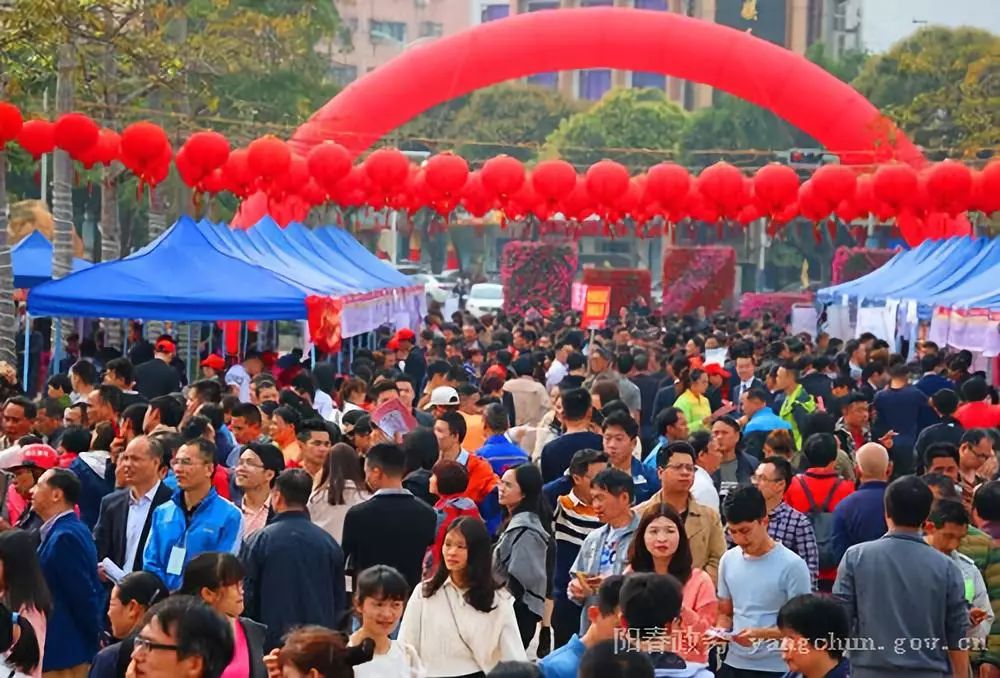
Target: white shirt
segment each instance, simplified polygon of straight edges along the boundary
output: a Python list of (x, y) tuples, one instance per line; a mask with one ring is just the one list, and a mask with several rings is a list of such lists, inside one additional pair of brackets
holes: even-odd
[(568, 367), (557, 360), (554, 360), (546, 373), (546, 388), (549, 392), (564, 379), (568, 373)]
[(397, 640), (392, 640), (389, 651), (382, 655), (376, 654), (371, 661), (354, 667), (354, 678), (422, 678), (425, 674), (421, 661), (414, 648)]
[(126, 573), (134, 571), (134, 564), (142, 531), (152, 506), (153, 499), (160, 486), (160, 480), (146, 493), (137, 499), (130, 488), (129, 495), (129, 503), (126, 527), (125, 554), (121, 567)]
[(487, 613), (481, 612), (466, 603), (462, 593), (449, 578), (430, 598), (424, 598), (422, 584), (415, 587), (402, 618), (398, 640), (413, 646), (425, 664), (427, 676), (455, 676), (480, 672), (489, 673), (500, 661), (526, 661), (526, 654), (521, 641), (513, 608), (513, 598), (505, 590), (495, 593), (494, 609)]
[(246, 403), (251, 402), (250, 393), (250, 387), (252, 379), (244, 367), (240, 364), (235, 364), (225, 373), (225, 382), (227, 386), (238, 386), (238, 396), (241, 402)]
[(720, 510), (720, 499), (711, 476), (704, 468), (696, 465), (695, 476), (691, 492), (692, 497), (698, 503), (711, 508), (717, 512)]
[(332, 398), (326, 393), (318, 389), (313, 394), (313, 406), (323, 419), (331, 422), (334, 418), (335, 407)]

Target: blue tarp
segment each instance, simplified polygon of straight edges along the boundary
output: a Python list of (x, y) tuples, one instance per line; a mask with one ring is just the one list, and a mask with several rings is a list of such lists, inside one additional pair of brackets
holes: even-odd
[(95, 265), (65, 278), (44, 283), (31, 290), (28, 296), (28, 311), (32, 316), (144, 318), (197, 321), (302, 319), (306, 317), (305, 296), (320, 293), (286, 278), (261, 265), (247, 262), (215, 246), (191, 219), (183, 217), (166, 233), (148, 246), (124, 259)]
[(997, 275), (1000, 271), (1000, 240), (976, 239), (962, 237), (939, 241), (926, 241), (913, 250), (901, 252), (880, 268), (856, 280), (820, 290), (816, 298), (823, 303), (838, 303), (845, 297), (852, 301), (878, 302), (890, 299), (917, 301), (920, 318), (929, 318), (935, 306), (964, 306), (980, 308), (992, 308), (987, 304), (996, 302), (998, 288)]
[(325, 243), (335, 251), (383, 280), (390, 286), (407, 286), (412, 285), (412, 281), (405, 275), (399, 272), (385, 261), (381, 260), (342, 228), (331, 226), (321, 227), (310, 232), (300, 224), (291, 224), (289, 228), (293, 233), (297, 230), (309, 232), (318, 240)]
[[(28, 289), (52, 279), (53, 245), (41, 232), (35, 230), (13, 247), (11, 251), (12, 264), (14, 272), (14, 287), (20, 289)], [(73, 258), (71, 271), (75, 272), (90, 267), (92, 263), (83, 259)]]

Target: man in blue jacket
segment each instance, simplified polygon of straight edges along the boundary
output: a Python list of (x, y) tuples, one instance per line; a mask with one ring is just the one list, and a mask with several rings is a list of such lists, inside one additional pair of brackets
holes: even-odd
[(59, 672), (63, 676), (84, 678), (87, 674), (92, 657), (97, 653), (103, 613), (103, 591), (97, 575), (97, 557), (95, 545), (88, 529), (75, 514), (74, 507), (80, 497), (81, 483), (74, 474), (64, 469), (50, 469), (43, 474), (32, 491), (32, 507), (44, 522), (40, 530), (41, 542), (38, 551), (41, 569), (52, 596), (52, 613), (48, 620), (43, 666), (43, 672)]
[(145, 570), (158, 575), (172, 592), (181, 586), (183, 567), (197, 555), (207, 552), (227, 552), (236, 553), (241, 542), (242, 528), (242, 513), (236, 506), (218, 495), (212, 485), (216, 448), (212, 442), (201, 437), (184, 444), (174, 457), (172, 464), (178, 487), (171, 500), (155, 509), (143, 557)]
[(306, 506), (312, 489), (312, 478), (303, 469), (287, 469), (278, 476), (271, 494), (271, 504), (277, 514), (271, 523), (253, 535), (242, 549), (241, 558), (246, 569), (245, 589), (245, 615), (267, 626), (265, 651), (280, 646), (282, 637), (295, 626), (319, 625), (334, 629), (347, 607), (345, 592), (345, 560), (343, 551), (330, 534), (311, 522)]
[(484, 408), (483, 415), (484, 427), (489, 436), (482, 447), (478, 450), (477, 455), (489, 461), (495, 473), (500, 476), (508, 469), (530, 461), (529, 455), (522, 449), (508, 439), (506, 433), (509, 427), (509, 421), (506, 409), (499, 403), (491, 403)]

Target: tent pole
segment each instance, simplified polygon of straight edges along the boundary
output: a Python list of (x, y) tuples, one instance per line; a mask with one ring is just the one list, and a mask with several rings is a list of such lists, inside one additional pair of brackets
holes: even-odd
[(311, 370), (315, 370), (316, 364), (316, 348), (314, 343), (311, 347), (310, 354), (311, 366)]
[(248, 349), (249, 339), (249, 326), (247, 321), (241, 321), (241, 330), (243, 339), (242, 342), (242, 353), (241, 358), (245, 358)]
[(224, 359), (228, 357), (228, 350), (227, 335), (228, 327), (227, 323), (223, 323), (222, 328), (222, 354)]
[(195, 380), (198, 373), (197, 370), (193, 370), (193, 367), (191, 359), (192, 355), (192, 323), (188, 322), (186, 325), (186, 335), (187, 339), (186, 354), (186, 367), (188, 374), (188, 379), (189, 383)]
[(50, 374), (53, 375), (59, 372), (59, 368), (62, 356), (62, 326), (58, 318), (53, 318), (55, 325), (55, 344), (52, 352), (53, 356), (51, 361)]
[(30, 314), (25, 310), (24, 336), (23, 345), (24, 354), (23, 365), (22, 388), (25, 394), (30, 394), (28, 380), (29, 382), (30, 341)]
[(215, 327), (214, 323), (208, 323), (208, 328), (209, 330), (207, 342), (207, 350), (210, 355), (213, 351), (214, 345), (213, 347), (214, 331)]

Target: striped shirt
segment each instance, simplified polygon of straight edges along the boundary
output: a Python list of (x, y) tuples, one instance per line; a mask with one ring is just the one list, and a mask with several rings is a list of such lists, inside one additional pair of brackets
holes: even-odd
[(564, 596), (571, 576), (570, 569), (578, 554), (584, 540), (592, 531), (601, 526), (594, 509), (571, 492), (567, 495), (559, 496), (554, 513), (555, 537), (555, 566), (553, 572), (553, 598)]

